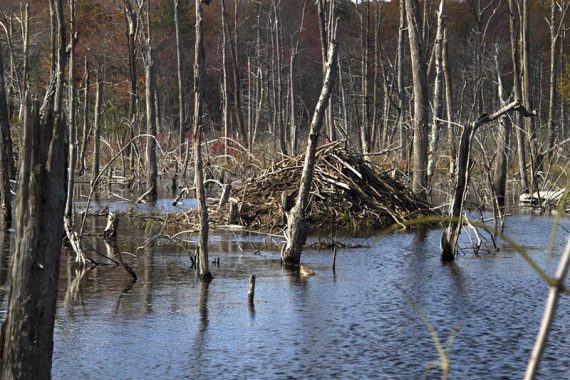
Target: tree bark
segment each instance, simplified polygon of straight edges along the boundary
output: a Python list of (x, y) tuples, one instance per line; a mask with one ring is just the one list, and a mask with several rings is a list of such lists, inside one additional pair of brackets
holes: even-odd
[(92, 177), (91, 181), (93, 185), (96, 178), (98, 177), (100, 168), (100, 140), (101, 136), (100, 125), (101, 111), (103, 95), (103, 82), (102, 78), (101, 69), (98, 62), (96, 72), (96, 77), (97, 82), (96, 87), (96, 94), (94, 116), (94, 128), (93, 145), (94, 143), (93, 160)]
[(37, 103), (30, 118), (27, 109), (24, 126), (24, 151), (22, 156), (21, 177), (18, 194), (18, 210), (16, 247), (12, 263), (10, 291), (7, 318), (3, 327), (2, 379), (49, 379), (51, 372), (54, 322), (55, 318), (64, 208), (66, 199), (65, 182), (65, 124), (61, 107), (63, 89), (65, 62), (65, 23), (63, 13), (62, 0), (56, 0), (55, 5), (57, 24), (58, 53), (53, 118), (48, 118), (46, 123), (40, 127)]
[[(506, 188), (508, 165), (508, 151), (510, 143), (511, 125), (511, 121), (505, 116), (499, 117), (499, 126), (497, 142), (497, 154), (494, 178), (494, 191), (497, 198), (497, 205), (501, 214), (504, 212), (506, 196)], [(507, 105), (501, 77), (499, 69), (498, 56), (498, 47), (495, 58), (495, 62), (497, 77), (498, 96), (502, 107)]]
[(145, 65), (145, 83), (146, 113), (147, 135), (152, 136), (147, 139), (146, 150), (147, 167), (146, 180), (147, 193), (145, 199), (152, 202), (156, 201), (158, 192), (157, 176), (156, 137), (157, 132), (156, 109), (156, 87), (153, 51), (154, 49), (151, 45), (151, 40), (150, 23), (148, 19), (149, 16), (147, 12), (147, 30), (146, 43), (147, 55)]
[[(522, 101), (521, 77), (520, 64), (520, 53), (518, 37), (518, 26), (516, 22), (515, 8), (513, 0), (509, 0), (508, 4), (510, 16), (509, 22), (510, 28), (511, 58), (513, 66), (513, 91), (515, 100)], [(516, 131), (519, 174), (522, 193), (529, 193), (528, 174), (526, 167), (526, 155), (525, 140), (523, 128), (523, 119), (518, 113), (515, 117)]]
[(427, 169), (428, 183), (430, 183), (433, 175), (437, 160), (437, 152), (439, 140), (440, 128), (440, 121), (443, 117), (443, 75), (442, 64), (443, 56), (442, 52), (443, 50), (444, 20), (444, 1), (441, 0), (439, 7), (437, 18), (437, 29), (434, 48), (436, 73), (434, 84), (433, 107), (433, 115), (431, 127), (431, 137), (429, 142), (428, 161)]
[(414, 131), (413, 146), (413, 163), (414, 167), (413, 176), (413, 191), (422, 199), (426, 199), (427, 195), (427, 163), (428, 149), (427, 145), (428, 119), (428, 109), (429, 105), (427, 93), (427, 82), (423, 40), (422, 40), (418, 25), (419, 15), (419, 10), (417, 1), (411, 0), (405, 0), (407, 19), (413, 82), (414, 107), (413, 124)]
[(202, 4), (200, 0), (195, 0), (195, 6), (196, 10), (195, 39), (194, 85), (194, 111), (193, 142), (194, 160), (196, 197), (198, 202), (198, 211), (200, 222), (200, 235), (198, 249), (199, 262), (198, 269), (198, 274), (200, 279), (205, 282), (211, 281), (212, 276), (209, 270), (208, 249), (208, 235), (209, 231), (208, 220), (208, 211), (206, 202), (201, 145), (202, 144), (203, 122), (203, 105), (204, 89), (205, 67), (205, 53), (203, 40), (204, 36), (204, 30), (202, 14)]
[(79, 175), (82, 176), (86, 169), (87, 169), (87, 165), (85, 161), (85, 157), (87, 144), (90, 132), (89, 121), (89, 102), (90, 80), (89, 68), (87, 58), (86, 56), (84, 59), (84, 79), (83, 83), (84, 87), (83, 91), (84, 93), (83, 99), (84, 103), (83, 108), (83, 124), (82, 137), (80, 151), (79, 155), (78, 164)]
[(4, 75), (4, 69), (2, 53), (0, 48), (0, 228), (7, 228), (11, 225), (12, 215), (11, 197), (10, 190), (10, 175), (11, 167), (10, 162), (11, 142), (9, 117), (6, 97)]
[[(179, 153), (181, 161), (185, 152), (184, 138), (186, 121), (185, 110), (185, 95), (183, 86), (184, 80), (184, 75), (181, 44), (179, 14), (179, 0), (174, 0), (174, 11), (175, 33), (176, 41), (177, 63), (178, 93), (179, 117)], [(224, 47), (224, 56), (225, 54), (225, 45)]]
[(517, 100), (500, 109), (491, 115), (483, 114), (474, 122), (465, 126), (461, 137), (457, 161), (457, 177), (454, 192), (449, 211), (450, 221), (442, 235), (441, 242), (441, 257), (442, 261), (453, 261), (455, 257), (455, 252), (462, 225), (463, 206), (470, 177), (470, 167), (471, 159), (470, 155), (471, 149), (471, 141), (478, 128), (485, 124), (495, 120), (508, 113), (515, 111), (519, 111), (523, 116), (529, 117), (535, 114), (527, 111)]
[(338, 45), (336, 42), (336, 26), (334, 26), (331, 31), (333, 38), (329, 46), (327, 62), (327, 69), (322, 89), (311, 123), (302, 174), (299, 192), (295, 205), (291, 210), (288, 216), (288, 224), (286, 232), (286, 236), (287, 242), (281, 255), (282, 263), (286, 265), (299, 265), (302, 253), (302, 247), (306, 239), (308, 231), (304, 213), (308, 204), (309, 193), (311, 186), (315, 162), (315, 157), (319, 134), (323, 123), (323, 119), (334, 83), (337, 69), (337, 61)]
[(69, 48), (68, 89), (68, 134), (69, 138), (68, 153), (69, 157), (68, 168), (67, 196), (64, 216), (69, 219), (72, 226), (72, 211), (76, 163), (77, 157), (77, 136), (76, 113), (76, 98), (75, 75), (75, 32), (76, 34), (75, 24), (76, 4), (75, 0), (69, 0), (69, 16), (70, 38)]

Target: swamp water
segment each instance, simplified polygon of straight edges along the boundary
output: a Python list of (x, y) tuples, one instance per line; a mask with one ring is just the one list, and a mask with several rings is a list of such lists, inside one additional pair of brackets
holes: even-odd
[[(522, 379), (542, 314), (548, 289), (546, 285), (519, 255), (505, 247), (496, 255), (462, 255), (454, 265), (442, 265), (439, 259), (440, 230), (416, 231), (342, 240), (366, 247), (338, 250), (336, 274), (331, 271), (332, 253), (327, 250), (305, 250), (302, 262), (317, 272), (314, 276), (300, 277), (279, 267), (279, 250), (267, 248), (265, 237), (213, 232), (210, 241), (210, 259), (220, 258), (220, 267), (210, 265), (215, 279), (208, 286), (199, 282), (190, 268), (189, 254), (175, 244), (163, 242), (139, 251), (139, 258), (123, 255), (139, 276), (135, 284), (121, 267), (98, 267), (85, 271), (75, 269), (69, 256), (65, 253), (62, 260), (55, 334), (53, 379), (131, 379), (344, 378), (414, 379), (423, 377), (427, 367), (438, 360), (437, 350), (418, 310), (426, 313), (444, 345), (456, 325), (458, 329), (450, 351), (451, 379)], [(555, 243), (555, 257), (549, 260), (545, 253), (553, 222), (551, 218), (531, 216), (514, 216), (507, 219), (506, 234), (528, 247), (533, 258), (552, 275), (570, 230), (570, 219), (562, 219)], [(540, 370), (540, 379), (570, 378), (570, 299), (563, 295)], [(138, 222), (129, 222), (129, 217), (121, 217), (119, 228), (120, 251), (133, 253), (152, 234)], [(1, 277), (2, 320), (6, 310), (8, 250), (3, 253)], [(255, 308), (249, 308), (247, 302), (247, 279), (250, 274), (257, 275)], [(105, 221), (100, 217), (87, 231), (101, 232)], [(437, 367), (429, 372), (428, 378), (439, 378)], [(89, 247), (104, 252), (103, 242)]]

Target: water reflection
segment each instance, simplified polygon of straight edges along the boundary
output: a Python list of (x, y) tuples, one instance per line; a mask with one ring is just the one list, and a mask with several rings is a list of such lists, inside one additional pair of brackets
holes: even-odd
[[(149, 246), (138, 257), (124, 252), (136, 252), (137, 245), (155, 231), (125, 217), (119, 227), (119, 249), (140, 278), (136, 284), (120, 266), (99, 266), (89, 270), (77, 270), (69, 253), (63, 256), (55, 339), (54, 378), (78, 377), (101, 378), (314, 378), (421, 378), (426, 364), (438, 359), (431, 337), (414, 308), (407, 302), (410, 298), (425, 312), (443, 341), (449, 336), (452, 326), (460, 322), (460, 329), (451, 349), (451, 378), (521, 378), (542, 313), (547, 287), (519, 256), (510, 253), (493, 256), (461, 256), (457, 262), (443, 265), (439, 259), (440, 230), (423, 230), (396, 233), (382, 238), (355, 239), (363, 248), (338, 251), (336, 275), (331, 269), (332, 258), (330, 251), (306, 250), (302, 262), (317, 273), (312, 276), (301, 276), (299, 270), (283, 268), (280, 264), (279, 247), (266, 244), (264, 237), (233, 234), (213, 234), (211, 241), (211, 259), (220, 258), (220, 267), (212, 266), (215, 281), (210, 284), (197, 281), (186, 250), (174, 245)], [(562, 302), (545, 357), (553, 358), (540, 369), (542, 378), (565, 378), (570, 362), (570, 303)], [(508, 232), (531, 246), (531, 255), (552, 274), (557, 260), (547, 261), (543, 252), (551, 223), (549, 219), (532, 219), (533, 227), (529, 232), (529, 219), (523, 218), (508, 221)], [(256, 274), (255, 308), (247, 308), (247, 280), (250, 274)], [(88, 231), (100, 232), (105, 220), (101, 220)], [(88, 246), (105, 251), (104, 244), (91, 241)], [(565, 236), (560, 235), (555, 243), (558, 248)], [(570, 220), (564, 220), (564, 228), (570, 227)]]
[(210, 283), (208, 282), (200, 282), (200, 287), (198, 308), (199, 320), (198, 329), (191, 351), (192, 356), (191, 360), (196, 363), (192, 366), (199, 367), (206, 365), (207, 341), (208, 340), (207, 333), (209, 324), (208, 311), (208, 295)]

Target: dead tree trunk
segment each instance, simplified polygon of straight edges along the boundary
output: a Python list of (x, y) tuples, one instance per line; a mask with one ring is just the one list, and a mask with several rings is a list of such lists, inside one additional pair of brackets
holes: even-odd
[(65, 124), (62, 113), (61, 104), (63, 90), (65, 58), (65, 29), (62, 0), (57, 0), (55, 4), (57, 19), (58, 54), (56, 74), (56, 87), (53, 113), (43, 126), (39, 126), (38, 106), (36, 105), (30, 117), (27, 109), (24, 132), (24, 150), (22, 158), (20, 187), (18, 193), (18, 210), (16, 247), (12, 262), (10, 292), (7, 317), (3, 327), (2, 379), (50, 379), (53, 345), (53, 334), (56, 306), (63, 220), (66, 194), (65, 185)]
[(398, 103), (398, 122), (399, 142), (401, 147), (399, 159), (403, 160), (407, 157), (406, 150), (407, 143), (406, 140), (404, 118), (404, 100), (405, 94), (404, 90), (403, 69), (403, 63), (405, 44), (406, 13), (405, 6), (405, 0), (400, 0), (399, 9), (399, 15), (400, 17), (398, 35), (397, 60), (397, 71)]
[[(222, 121), (225, 141), (224, 142), (224, 154), (226, 157), (228, 153), (229, 121), (229, 90), (227, 62), (227, 46), (229, 38), (227, 27), (226, 28), (227, 23), (225, 5), (225, 0), (220, 1), (221, 6), (222, 34), (222, 101), (223, 105), (222, 116), (223, 120)], [(247, 132), (251, 134), (251, 131)], [(249, 135), (248, 140), (249, 142)]]
[[(494, 178), (494, 190), (497, 200), (497, 205), (501, 214), (503, 213), (505, 205), (506, 195), (506, 186), (508, 166), (508, 151), (510, 143), (511, 126), (511, 122), (505, 115), (499, 118), (499, 126), (497, 144), (497, 155)], [(498, 46), (495, 58), (495, 64), (497, 75), (498, 96), (502, 107), (507, 105), (501, 77), (499, 69), (498, 54)]]
[(11, 205), (10, 182), (10, 162), (11, 142), (9, 117), (6, 97), (4, 75), (4, 70), (2, 53), (0, 48), (0, 228), (8, 228), (11, 223)]
[(100, 168), (100, 136), (101, 138), (100, 123), (101, 113), (103, 94), (103, 82), (102, 78), (101, 69), (98, 62), (97, 64), (96, 73), (96, 77), (97, 82), (96, 87), (96, 94), (94, 116), (94, 125), (93, 127), (94, 131), (93, 142), (94, 146), (93, 157), (92, 177), (91, 181), (93, 185), (96, 178), (98, 177)]
[(76, 31), (75, 26), (75, 21), (76, 5), (75, 0), (69, 0), (69, 18), (70, 34), (69, 53), (68, 94), (68, 134), (69, 138), (68, 153), (69, 157), (68, 170), (67, 197), (65, 211), (65, 218), (70, 219), (70, 225), (72, 225), (72, 211), (75, 176), (75, 171), (77, 156), (77, 143), (76, 106), (75, 68), (75, 35)]
[[(125, 18), (126, 33), (128, 53), (130, 90), (129, 97), (129, 109), (128, 113), (130, 134), (130, 140), (133, 141), (135, 135), (136, 115), (137, 91), (137, 73), (135, 49), (136, 48), (135, 43), (139, 28), (139, 17), (140, 9), (137, 11), (134, 10), (130, 0), (124, 0), (124, 6), (123, 11)], [(136, 148), (133, 142), (128, 153), (130, 168), (134, 170), (134, 157)]]
[[(516, 21), (516, 13), (514, 2), (513, 0), (509, 0), (508, 5), (510, 16), (509, 20), (510, 32), (511, 56), (513, 67), (513, 91), (515, 100), (522, 101), (521, 77), (519, 40), (518, 25)], [(526, 167), (526, 157), (525, 138), (523, 128), (523, 119), (518, 113), (515, 118), (517, 145), (519, 171), (521, 188), (522, 193), (529, 193), (528, 174)]]
[(315, 162), (315, 155), (320, 131), (323, 123), (323, 119), (334, 83), (337, 69), (337, 59), (338, 45), (336, 42), (336, 25), (333, 25), (330, 31), (333, 37), (329, 46), (327, 62), (327, 68), (322, 89), (311, 123), (302, 174), (299, 192), (295, 205), (291, 210), (288, 216), (288, 226), (285, 234), (287, 240), (286, 245), (281, 254), (282, 263), (286, 265), (299, 265), (302, 252), (302, 247), (306, 239), (308, 231), (304, 214), (307, 207), (312, 180)]
[(81, 144), (79, 155), (78, 164), (79, 176), (82, 176), (86, 169), (87, 169), (87, 165), (85, 161), (85, 157), (87, 144), (90, 132), (89, 121), (89, 96), (90, 78), (88, 62), (86, 56), (84, 59), (84, 79), (83, 84), (84, 88), (83, 93), (84, 91), (83, 102), (84, 100), (83, 109), (83, 126)]
[(185, 151), (184, 138), (186, 121), (185, 110), (185, 95), (183, 86), (184, 80), (184, 71), (182, 65), (183, 64), (180, 32), (179, 11), (179, 0), (174, 0), (174, 12), (175, 31), (176, 41), (177, 63), (178, 92), (179, 114), (179, 151), (180, 159), (183, 159)]
[(146, 180), (146, 186), (147, 190), (145, 198), (152, 202), (156, 201), (158, 192), (157, 172), (156, 142), (155, 137), (157, 132), (156, 109), (156, 87), (154, 61), (153, 52), (154, 48), (151, 45), (151, 34), (149, 17), (150, 9), (147, 9), (147, 26), (146, 45), (147, 53), (145, 65), (145, 81), (146, 113), (147, 135), (152, 136), (147, 139), (146, 150), (147, 167)]
[(455, 171), (455, 158), (457, 154), (456, 150), (455, 131), (452, 121), (453, 115), (453, 97), (451, 80), (449, 70), (447, 49), (448, 43), (447, 36), (447, 32), (444, 28), (443, 38), (442, 55), (442, 68), (445, 86), (445, 100), (446, 108), (447, 126), (449, 150), (450, 157), (449, 160), (449, 173), (453, 174)]
[(462, 227), (462, 220), (463, 208), (465, 196), (469, 182), (471, 157), (470, 158), (471, 145), (471, 141), (478, 128), (485, 124), (495, 120), (508, 113), (515, 111), (519, 111), (523, 116), (528, 117), (535, 115), (526, 110), (518, 101), (514, 101), (492, 114), (491, 115), (483, 114), (474, 122), (465, 126), (461, 136), (457, 161), (457, 176), (455, 188), (450, 208), (449, 215), (451, 219), (448, 225), (442, 234), (441, 243), (441, 257), (442, 261), (452, 261), (454, 260), (457, 243)]
[(441, 119), (443, 118), (443, 75), (442, 64), (443, 56), (442, 52), (443, 50), (444, 20), (444, 1), (441, 0), (439, 7), (437, 18), (437, 29), (434, 49), (435, 57), (436, 76), (434, 82), (433, 115), (431, 127), (431, 137), (429, 142), (428, 161), (427, 169), (428, 183), (430, 183), (433, 175), (437, 160), (437, 152), (439, 140)]
[(425, 62), (424, 49), (424, 45), (419, 28), (419, 13), (418, 2), (413, 0), (405, 0), (407, 19), (411, 61), (413, 82), (414, 105), (413, 126), (414, 130), (413, 147), (413, 191), (421, 198), (425, 199), (427, 195), (426, 191), (427, 187), (427, 164), (428, 148), (427, 144), (428, 126), (428, 105), (426, 67)]
[[(204, 89), (205, 67), (205, 53), (203, 40), (204, 36), (204, 31), (202, 13), (202, 4), (201, 0), (196, 0), (195, 5), (196, 11), (195, 42), (194, 83), (194, 111), (193, 142), (194, 160), (196, 197), (198, 202), (198, 211), (200, 222), (200, 235), (198, 248), (199, 257), (198, 274), (200, 279), (205, 282), (211, 281), (212, 276), (209, 271), (208, 248), (208, 235), (209, 231), (208, 220), (208, 211), (206, 201), (206, 195), (205, 191), (201, 144), (202, 144), (203, 122), (203, 105)], [(207, 4), (209, 4), (209, 0), (202, 0)]]
[[(234, 19), (235, 20), (234, 24), (235, 40), (229, 37), (229, 46), (231, 58), (232, 72), (233, 88), (234, 108), (237, 127), (237, 131), (243, 140), (243, 142), (247, 144), (248, 138), (247, 133), (243, 119), (241, 103), (240, 81), (239, 62), (239, 46), (237, 46), (238, 36), (237, 28), (238, 30), (237, 20), (238, 0), (236, 0)], [(208, 5), (211, 2), (208, 0), (203, 0), (204, 4)], [(226, 32), (229, 36), (229, 28)], [(228, 28), (227, 22), (225, 27)]]
[[(531, 109), (534, 103), (530, 88), (530, 55), (529, 32), (529, 7), (528, 0), (522, 0), (522, 11), (521, 42), (522, 80), (523, 78), (522, 89), (522, 100), (523, 104), (526, 109)], [(538, 179), (537, 172), (539, 169), (538, 165), (541, 160), (539, 156), (536, 134), (536, 128), (534, 119), (528, 117), (525, 121), (526, 138), (527, 137), (530, 150), (530, 169), (531, 191), (538, 191)]]

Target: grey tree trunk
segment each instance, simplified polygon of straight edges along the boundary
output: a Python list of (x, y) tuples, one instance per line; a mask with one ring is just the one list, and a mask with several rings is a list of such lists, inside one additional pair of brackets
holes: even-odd
[(11, 213), (12, 213), (10, 187), (10, 175), (11, 167), (10, 163), (11, 159), (10, 155), (11, 151), (11, 142), (9, 117), (6, 97), (4, 75), (4, 69), (2, 53), (0, 48), (0, 228), (4, 229), (10, 226), (12, 218)]
[(57, 23), (58, 54), (53, 118), (48, 118), (45, 125), (39, 126), (38, 104), (34, 108), (31, 116), (26, 109), (24, 133), (24, 151), (22, 156), (21, 177), (18, 194), (18, 209), (16, 247), (12, 262), (10, 292), (7, 317), (3, 327), (2, 379), (50, 379), (53, 348), (53, 334), (56, 306), (64, 208), (66, 199), (65, 180), (65, 124), (61, 107), (64, 77), (65, 55), (65, 23), (63, 13), (62, 0), (57, 0), (55, 4)]
[[(185, 110), (185, 95), (183, 86), (184, 80), (184, 70), (182, 66), (183, 62), (182, 57), (182, 53), (180, 32), (179, 11), (179, 0), (174, 0), (174, 11), (175, 33), (176, 41), (177, 63), (178, 92), (179, 114), (179, 151), (180, 159), (183, 158), (185, 151), (184, 139), (186, 121)], [(225, 46), (224, 48), (224, 57), (225, 55)]]
[(437, 18), (437, 29), (434, 49), (436, 73), (434, 82), (433, 113), (431, 128), (431, 137), (429, 143), (427, 174), (430, 185), (437, 159), (437, 151), (439, 142), (440, 128), (441, 123), (440, 121), (443, 117), (443, 72), (442, 67), (443, 53), (443, 39), (445, 26), (444, 21), (444, 1), (441, 0), (439, 7)]
[[(203, 125), (203, 105), (204, 89), (205, 67), (205, 53), (203, 41), (204, 35), (204, 30), (202, 14), (202, 4), (200, 0), (195, 0), (195, 6), (196, 10), (195, 39), (194, 85), (194, 100), (193, 141), (194, 161), (196, 197), (198, 202), (198, 211), (200, 222), (200, 235), (198, 248), (199, 257), (198, 274), (200, 279), (205, 282), (211, 281), (212, 276), (209, 271), (208, 248), (208, 235), (209, 231), (208, 220), (208, 211), (206, 202), (201, 145), (202, 141)], [(202, 0), (208, 3), (210, 2), (206, 0)]]
[(419, 14), (418, 2), (413, 0), (405, 0), (407, 19), (413, 82), (414, 109), (413, 122), (414, 133), (413, 144), (413, 191), (417, 194), (419, 198), (426, 199), (427, 195), (427, 182), (428, 130), (428, 106), (429, 108), (426, 71), (424, 51), (424, 43), (422, 39), (418, 24)]
[(309, 194), (312, 181), (315, 162), (315, 158), (319, 135), (327, 106), (334, 83), (337, 69), (337, 61), (338, 45), (336, 42), (336, 26), (333, 26), (331, 31), (333, 38), (329, 46), (327, 62), (327, 68), (321, 93), (312, 118), (309, 134), (302, 174), (299, 192), (294, 206), (289, 213), (286, 234), (287, 243), (281, 254), (282, 263), (286, 265), (299, 265), (302, 253), (302, 247), (306, 239), (308, 231), (308, 227), (305, 221), (305, 211), (308, 204)]
[(462, 219), (465, 196), (469, 184), (470, 174), (469, 170), (471, 159), (470, 155), (471, 149), (471, 142), (476, 131), (483, 125), (497, 119), (506, 114), (514, 111), (518, 111), (524, 116), (529, 117), (535, 115), (526, 110), (518, 101), (514, 101), (490, 115), (484, 113), (474, 122), (465, 126), (461, 136), (457, 161), (457, 177), (452, 202), (451, 200), (449, 214), (450, 220), (442, 235), (441, 242), (441, 257), (442, 261), (454, 261), (457, 243), (463, 223)]
[(229, 38), (227, 27), (227, 20), (225, 6), (225, 0), (220, 0), (222, 17), (221, 16), (222, 24), (222, 101), (223, 105), (222, 116), (223, 120), (222, 121), (225, 140), (224, 145), (224, 156), (228, 154), (227, 147), (228, 149), (229, 125), (229, 86), (227, 64), (227, 46)]
[[(521, 38), (522, 75), (523, 82), (522, 85), (522, 101), (525, 108), (530, 110), (533, 106), (533, 100), (530, 88), (530, 61), (529, 30), (529, 9), (528, 0), (522, 0), (522, 13)], [(536, 138), (535, 126), (535, 122), (533, 118), (527, 118), (525, 121), (525, 128), (530, 150), (530, 169), (531, 191), (538, 191), (538, 178), (536, 173), (539, 169), (538, 167), (540, 160)]]
[[(499, 117), (499, 126), (497, 142), (497, 154), (494, 178), (494, 189), (497, 200), (497, 205), (501, 214), (504, 212), (506, 197), (506, 188), (508, 165), (508, 154), (510, 142), (511, 126), (511, 121), (505, 116)], [(498, 54), (498, 49), (495, 58), (495, 66), (497, 74), (497, 78), (498, 96), (502, 107), (506, 106), (507, 104), (499, 69)]]
[(152, 136), (147, 139), (146, 150), (147, 169), (146, 180), (147, 193), (145, 198), (152, 202), (156, 201), (158, 192), (157, 175), (157, 167), (156, 142), (155, 137), (157, 133), (156, 108), (156, 88), (153, 49), (151, 42), (150, 25), (147, 12), (147, 36), (146, 41), (147, 55), (145, 65), (145, 83), (146, 113), (147, 135)]
[(89, 102), (90, 80), (89, 68), (87, 58), (86, 56), (84, 59), (84, 78), (83, 85), (84, 87), (83, 92), (84, 94), (83, 99), (84, 103), (83, 108), (83, 126), (81, 144), (79, 155), (78, 164), (79, 175), (82, 176), (85, 171), (87, 167), (85, 160), (86, 149), (89, 136), (90, 132), (89, 121)]
[[(516, 21), (516, 12), (515, 5), (513, 0), (509, 0), (508, 3), (510, 15), (509, 23), (510, 29), (511, 57), (513, 68), (513, 91), (515, 99), (516, 100), (522, 101), (522, 93), (521, 84), (520, 57), (518, 25)], [(529, 193), (528, 174), (526, 167), (526, 155), (525, 140), (523, 128), (523, 119), (519, 114), (515, 114), (516, 136), (517, 142), (518, 164), (521, 189), (522, 193)]]
[(455, 159), (457, 154), (456, 147), (455, 130), (452, 122), (453, 114), (453, 97), (451, 80), (449, 70), (447, 49), (448, 43), (446, 30), (444, 30), (442, 52), (442, 68), (445, 86), (445, 97), (446, 109), (449, 155), (450, 155), (449, 162), (449, 173), (452, 174), (455, 172)]
[(93, 156), (93, 160), (92, 177), (91, 181), (93, 185), (96, 178), (98, 177), (100, 168), (100, 139), (101, 135), (100, 126), (101, 111), (103, 95), (103, 83), (101, 71), (99, 64), (97, 64), (96, 75), (97, 79), (96, 90), (96, 94), (94, 116), (94, 124), (93, 128), (94, 130), (93, 141), (94, 147)]
[[(239, 0), (236, 0), (235, 6), (234, 39), (228, 39), (231, 56), (233, 88), (234, 108), (237, 127), (237, 132), (246, 144), (248, 139), (245, 125), (243, 121), (241, 96), (240, 87), (239, 57), (239, 46), (237, 46), (238, 37), (237, 10)], [(210, 1), (203, 0), (204, 4), (209, 4)], [(229, 36), (229, 28), (226, 32)], [(224, 27), (228, 28), (227, 23)]]
[(69, 0), (69, 18), (70, 40), (68, 53), (69, 57), (68, 80), (68, 130), (69, 142), (68, 153), (69, 155), (68, 170), (67, 195), (65, 211), (65, 217), (69, 219), (72, 226), (72, 212), (74, 188), (76, 162), (77, 160), (77, 143), (76, 100), (75, 73), (75, 35), (76, 31), (75, 26), (76, 3), (75, 0)]
[(405, 6), (405, 0), (400, 0), (399, 9), (399, 13), (400, 17), (398, 35), (397, 62), (397, 73), (398, 101), (398, 122), (399, 142), (401, 146), (400, 155), (399, 159), (404, 160), (406, 156), (407, 158), (406, 149), (407, 144), (405, 136), (404, 111), (404, 99), (405, 95), (404, 91), (403, 68), (403, 63), (405, 44), (406, 13)]
[[(135, 135), (136, 121), (137, 85), (137, 71), (135, 49), (135, 42), (138, 34), (139, 18), (139, 13), (134, 10), (130, 1), (131, 0), (123, 0), (124, 4), (123, 10), (125, 17), (127, 43), (129, 67), (130, 93), (129, 96), (129, 109), (128, 113), (130, 134), (130, 139), (133, 140)], [(135, 145), (132, 143), (128, 152), (130, 168), (134, 170), (134, 165)]]

